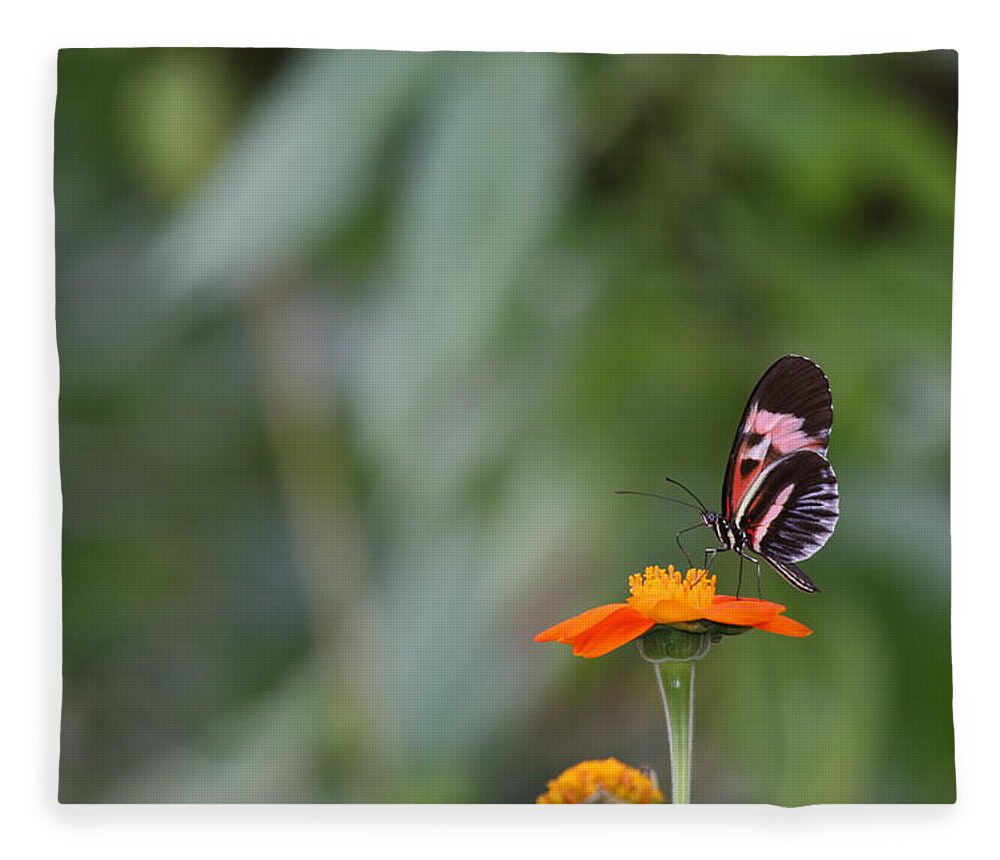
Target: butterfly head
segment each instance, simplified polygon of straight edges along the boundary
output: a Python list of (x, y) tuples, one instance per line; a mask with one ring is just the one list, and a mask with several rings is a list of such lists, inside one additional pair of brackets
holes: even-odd
[(711, 511), (706, 510), (701, 513), (701, 518), (702, 524), (713, 529), (720, 520), (720, 515)]

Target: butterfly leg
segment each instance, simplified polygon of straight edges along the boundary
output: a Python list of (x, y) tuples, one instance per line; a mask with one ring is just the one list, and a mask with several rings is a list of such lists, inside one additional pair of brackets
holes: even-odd
[[(740, 581), (741, 583), (742, 567), (742, 560), (745, 559), (750, 561), (755, 564), (757, 585), (758, 597), (762, 599), (762, 588), (761, 584), (762, 580), (759, 560), (751, 556), (745, 554), (741, 551), (737, 551), (737, 552), (741, 559), (740, 566)], [(736, 597), (739, 597), (739, 587), (738, 585), (737, 593)]]
[(740, 558), (740, 577), (739, 582), (736, 587), (736, 596), (740, 597), (740, 585), (743, 581), (743, 559), (753, 562), (754, 566), (757, 570), (757, 596), (763, 599), (764, 593), (760, 585), (761, 580), (760, 573), (760, 562), (751, 555), (746, 555), (738, 550), (735, 552)]
[(680, 540), (681, 535), (692, 530), (702, 527), (703, 523), (699, 523), (682, 530), (676, 534), (675, 539), (677, 544), (685, 558), (688, 564), (689, 569), (694, 567), (692, 559)]
[(705, 548), (704, 555), (703, 567), (706, 571), (710, 569), (710, 563), (714, 562), (714, 558), (718, 553), (727, 551), (725, 549), (711, 548)]
[(717, 548), (705, 548), (704, 552), (703, 569), (705, 572), (695, 580), (695, 583), (700, 582), (702, 578), (710, 572), (710, 563), (713, 562), (716, 555), (722, 552), (727, 552), (726, 548), (721, 549)]

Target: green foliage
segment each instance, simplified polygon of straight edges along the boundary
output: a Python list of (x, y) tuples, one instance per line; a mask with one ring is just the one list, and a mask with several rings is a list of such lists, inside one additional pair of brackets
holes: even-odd
[[(777, 355), (796, 351), (818, 360), (832, 380), (836, 414), (830, 455), (842, 484), (842, 521), (827, 548), (805, 565), (824, 593), (800, 596), (768, 574), (764, 593), (817, 632), (805, 641), (753, 634), (723, 639), (699, 665), (693, 799), (697, 802), (948, 802), (954, 798), (949, 637), (948, 402), (957, 58), (950, 52), (829, 58), (420, 54), (161, 49), (62, 51), (56, 124), (57, 290), (64, 509), (64, 696), (62, 800), (527, 801), (571, 762), (610, 755), (663, 767), (663, 725), (649, 668), (630, 648), (592, 662), (530, 642), (533, 633), (587, 606), (624, 598), (627, 573), (679, 561), (673, 534), (691, 523), (684, 510), (611, 494), (617, 488), (659, 490), (667, 473), (714, 501), (740, 408), (758, 375)], [(720, 588), (735, 581), (735, 563), (720, 558)], [(691, 548), (711, 544), (708, 533), (691, 532)]]

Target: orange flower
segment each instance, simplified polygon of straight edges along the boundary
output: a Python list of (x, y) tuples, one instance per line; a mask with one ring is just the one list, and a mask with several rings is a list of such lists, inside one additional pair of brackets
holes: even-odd
[(547, 792), (538, 797), (536, 802), (540, 804), (605, 803), (623, 803), (644, 804), (665, 802), (664, 797), (650, 776), (613, 758), (602, 760), (591, 760), (582, 762), (568, 769), (547, 783)]
[(671, 565), (667, 570), (653, 566), (647, 567), (644, 574), (636, 574), (629, 577), (631, 596), (626, 603), (613, 603), (591, 609), (535, 635), (536, 643), (553, 641), (571, 645), (575, 655), (591, 658), (602, 656), (640, 637), (658, 624), (674, 626), (694, 632), (707, 632), (711, 626), (698, 623), (704, 622), (744, 629), (753, 628), (787, 636), (804, 637), (813, 633), (809, 628), (783, 615), (785, 606), (760, 599), (734, 597), (715, 594), (716, 578), (705, 570), (689, 569), (685, 577)]

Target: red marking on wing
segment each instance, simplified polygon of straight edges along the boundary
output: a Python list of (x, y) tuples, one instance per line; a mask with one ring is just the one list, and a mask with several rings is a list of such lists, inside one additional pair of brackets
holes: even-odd
[[(826, 448), (825, 438), (819, 436), (811, 436), (802, 430), (805, 419), (792, 414), (771, 412), (760, 408), (756, 404), (750, 409), (740, 433), (740, 439), (733, 471), (729, 511), (730, 515), (738, 511), (747, 491), (764, 469), (777, 460), (795, 451), (811, 450), (824, 455)], [(744, 466), (748, 461), (756, 461), (758, 465), (744, 473)], [(752, 446), (749, 442), (751, 435), (763, 437)]]

